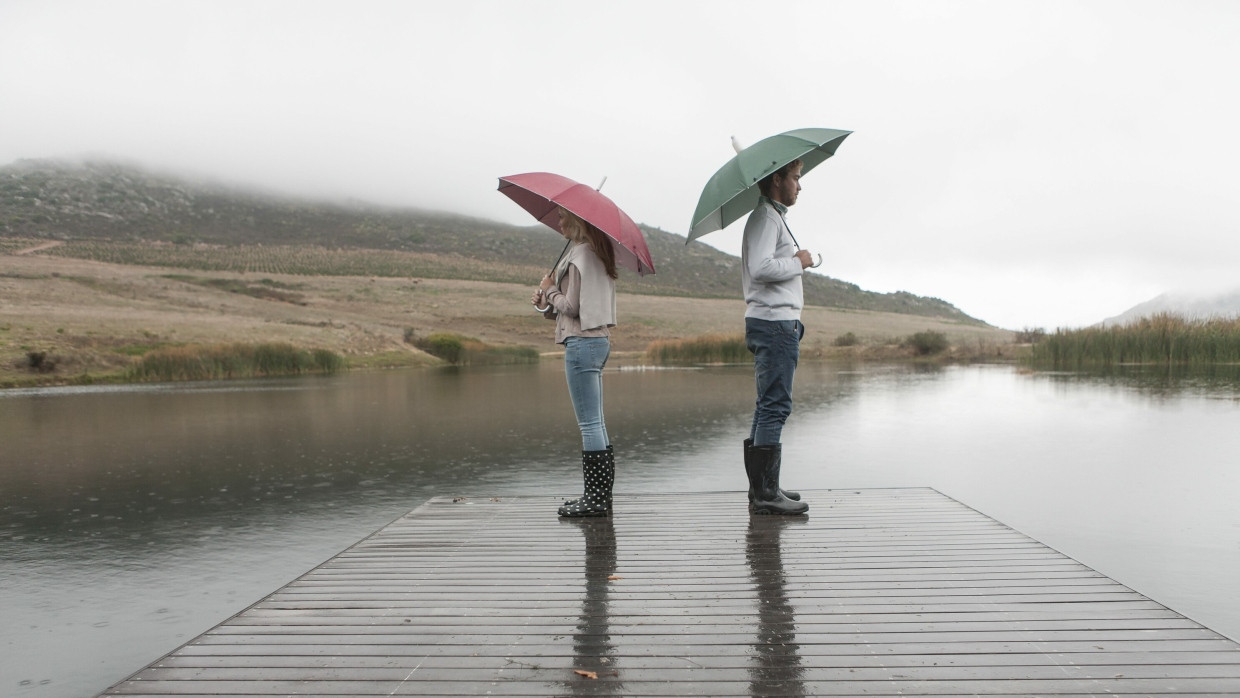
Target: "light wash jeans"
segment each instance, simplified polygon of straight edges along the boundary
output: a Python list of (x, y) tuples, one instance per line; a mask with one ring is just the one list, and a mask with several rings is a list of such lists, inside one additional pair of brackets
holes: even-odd
[(610, 355), (610, 342), (608, 337), (569, 337), (565, 343), (565, 371), (570, 396), (582, 436), (582, 451), (604, 451), (610, 443), (606, 429), (603, 411), (602, 371)]
[(755, 379), (757, 395), (750, 436), (754, 446), (779, 445), (783, 427), (792, 409), (792, 394), (794, 374), (799, 358), (799, 342), (804, 333), (804, 327), (799, 320), (783, 321), (772, 321), (746, 317), (746, 344), (755, 357)]

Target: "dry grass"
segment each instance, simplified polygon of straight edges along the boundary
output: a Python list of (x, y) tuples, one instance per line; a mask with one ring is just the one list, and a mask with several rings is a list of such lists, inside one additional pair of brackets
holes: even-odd
[(310, 350), (294, 347), (288, 343), (267, 343), (257, 344), (183, 345), (157, 348), (145, 353), (130, 369), (125, 376), (128, 380), (142, 382), (188, 381), (298, 375), (305, 373), (332, 373), (343, 367), (343, 361), (337, 354), (324, 350)]
[[(121, 373), (147, 351), (158, 347), (197, 344), (284, 342), (297, 347), (325, 349), (342, 355), (350, 367), (434, 365), (440, 361), (404, 342), (407, 328), (421, 335), (447, 331), (473, 337), (489, 344), (527, 346), (546, 353), (561, 350), (553, 342), (553, 324), (533, 311), (528, 301), (535, 278), (529, 284), (402, 278), (302, 276), (287, 274), (172, 270), (88, 261), (35, 253), (20, 255), (0, 251), (0, 386), (61, 382)], [(1010, 345), (1012, 332), (914, 316), (811, 307), (802, 315), (807, 328), (802, 354), (808, 358), (837, 358), (845, 351), (887, 347), (916, 331), (943, 331), (954, 346)], [(617, 302), (621, 325), (612, 334), (616, 352), (644, 352), (651, 342), (710, 334), (735, 334), (743, 325), (744, 303), (740, 300), (621, 295)], [(234, 291), (255, 286), (296, 288), (296, 301)], [(42, 374), (29, 367), (29, 352), (43, 352), (56, 370)], [(836, 337), (851, 331), (860, 339), (860, 347), (833, 347)]]
[(1198, 365), (1231, 364), (1240, 363), (1240, 318), (1208, 318), (1192, 319), (1165, 313), (1118, 326), (1085, 328), (1077, 330), (1060, 330), (1035, 344), (1033, 355), (1037, 364), (1063, 369), (1127, 364)]
[(752, 359), (744, 334), (711, 334), (682, 339), (672, 339), (656, 340), (649, 345), (646, 352), (647, 360), (657, 365), (676, 364), (722, 364), (746, 362)]

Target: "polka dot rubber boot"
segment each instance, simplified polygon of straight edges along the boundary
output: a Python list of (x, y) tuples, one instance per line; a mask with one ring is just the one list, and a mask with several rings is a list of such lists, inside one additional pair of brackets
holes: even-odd
[(612, 508), (612, 490), (614, 482), (614, 452), (610, 446), (605, 451), (582, 451), (582, 458), (584, 493), (581, 498), (567, 502), (558, 511), (560, 517), (587, 517), (608, 516)]
[[(614, 449), (610, 444), (605, 451), (593, 452), (583, 451), (583, 475), (587, 480), (589, 477), (585, 471), (592, 464), (591, 455), (606, 453), (605, 469), (602, 475), (612, 481), (614, 480)], [(565, 506), (580, 505), (585, 497), (584, 493), (582, 498), (571, 500), (565, 500)], [(611, 510), (610, 487), (608, 484), (608, 509)]]

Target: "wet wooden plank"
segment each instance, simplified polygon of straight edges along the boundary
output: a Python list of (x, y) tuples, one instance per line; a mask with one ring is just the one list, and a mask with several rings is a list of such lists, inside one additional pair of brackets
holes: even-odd
[(748, 517), (742, 493), (619, 496), (611, 519), (560, 521), (552, 497), (435, 499), (102, 694), (106, 696), (439, 695), (1099, 695), (1240, 695), (1240, 645), (932, 489), (810, 491), (811, 517)]
[[(1237, 670), (1229, 651), (1198, 652), (1186, 657), (1183, 653), (1149, 652), (1097, 652), (1070, 654), (1022, 654), (900, 655), (896, 664), (891, 658), (869, 654), (835, 655), (817, 655), (812, 668), (889, 669), (897, 667), (926, 667), (938, 669), (1028, 666), (1034, 671), (1041, 667), (1050, 667), (1056, 671), (1075, 670), (1079, 667), (1103, 667), (1098, 670), (1119, 673), (1116, 667), (1138, 667), (1148, 671), (1197, 672), (1193, 664), (1215, 665), (1209, 670), (1227, 675)], [(397, 657), (368, 655), (309, 656), (303, 655), (187, 655), (170, 656), (158, 664), (160, 669), (269, 668), (386, 668), (400, 665)], [(625, 657), (625, 667), (632, 669), (748, 669), (748, 655), (738, 654), (734, 656), (671, 657), (662, 655)], [(481, 659), (471, 655), (426, 657), (420, 668), (466, 669), (475, 668), (481, 663), (497, 667), (518, 667), (533, 663), (502, 656)], [(574, 658), (570, 655), (548, 655), (537, 659), (537, 666), (572, 669)]]

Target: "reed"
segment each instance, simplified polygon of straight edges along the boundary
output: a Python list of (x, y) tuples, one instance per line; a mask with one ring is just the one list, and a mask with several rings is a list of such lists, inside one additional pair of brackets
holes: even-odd
[(1066, 369), (1126, 364), (1200, 365), (1240, 363), (1240, 318), (1214, 318), (1190, 319), (1171, 314), (1160, 314), (1121, 326), (1059, 330), (1033, 345), (1033, 363), (1039, 365)]
[(690, 338), (667, 340), (657, 340), (648, 345), (646, 352), (647, 361), (657, 365), (676, 364), (711, 364), (752, 362), (752, 354), (748, 351), (744, 336), (739, 334), (708, 334)]
[(212, 345), (189, 345), (162, 347), (146, 353), (128, 372), (128, 379), (135, 381), (186, 381), (299, 375), (305, 373), (332, 373), (344, 368), (344, 358), (326, 349), (305, 350), (285, 343), (271, 343), (249, 344), (235, 343)]
[(453, 333), (435, 333), (422, 337), (417, 337), (411, 329), (406, 329), (405, 334), (406, 341), (429, 354), (453, 365), (500, 365), (534, 363), (539, 362), (539, 353), (531, 347), (489, 345), (477, 339)]

